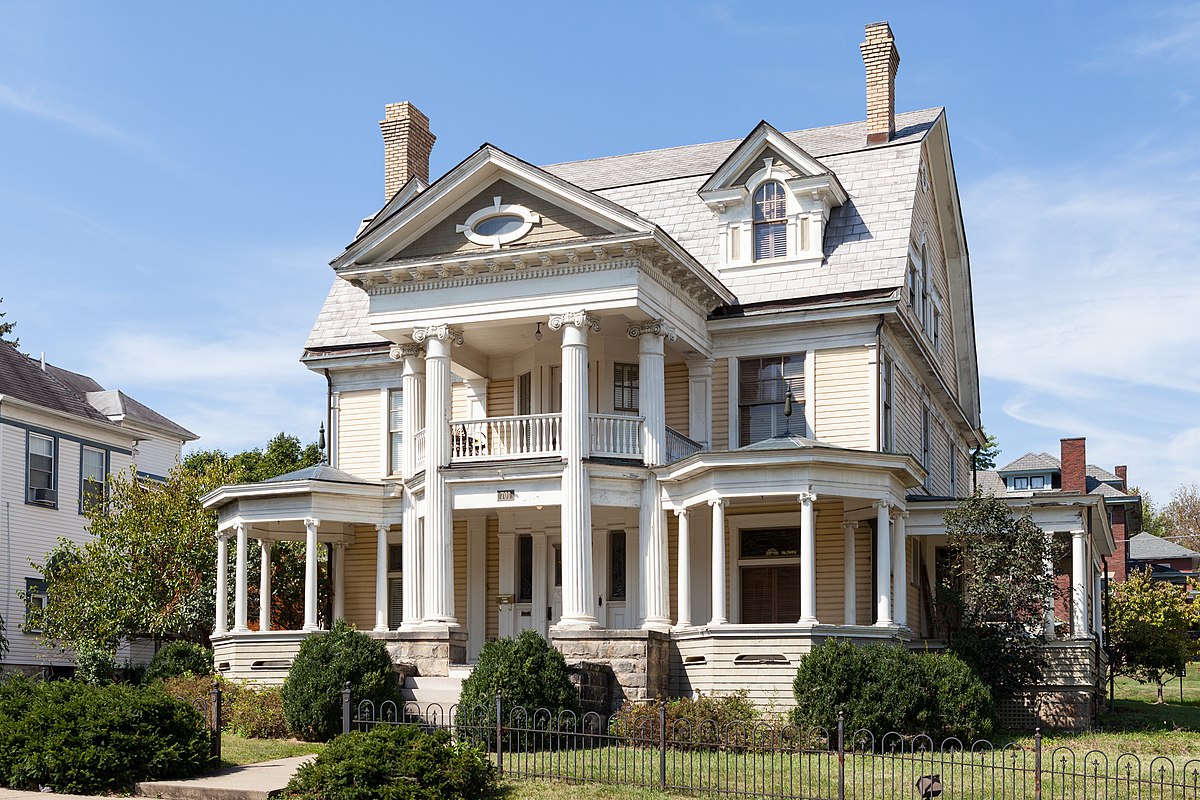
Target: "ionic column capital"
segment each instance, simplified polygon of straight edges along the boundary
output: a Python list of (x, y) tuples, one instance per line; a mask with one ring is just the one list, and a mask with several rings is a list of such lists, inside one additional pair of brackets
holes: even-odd
[(390, 530), (390, 525), (386, 523), (377, 523), (375, 526), (377, 533), (385, 534)]
[(1081, 539), (1087, 536), (1087, 530), (1074, 530), (1070, 532), (1072, 537), (1077, 539)]
[(389, 349), (389, 357), (393, 360), (401, 360), (409, 358), (418, 358), (424, 355), (424, 349), (421, 345), (414, 343), (405, 343), (401, 344), (393, 344)]
[(878, 510), (882, 510), (889, 513), (893, 506), (888, 500), (877, 500), (872, 503), (873, 507)]
[(843, 530), (847, 533), (851, 533), (852, 534), (856, 532), (859, 526), (859, 522), (851, 520), (849, 521), (843, 521), (842, 526)]
[(907, 519), (909, 516), (909, 511), (904, 510), (897, 506), (893, 506), (890, 512), (890, 516), (893, 521), (899, 519)]
[(689, 513), (689, 508), (684, 507), (673, 509), (673, 512), (677, 518), (686, 518)]
[(724, 508), (727, 504), (727, 500), (723, 498), (708, 499), (708, 505), (711, 507), (719, 507)]
[(320, 524), (320, 520), (316, 518), (304, 518), (304, 524), (307, 529), (316, 529)]
[(675, 327), (662, 319), (656, 319), (628, 325), (627, 336), (634, 339), (645, 336), (657, 336), (672, 341), (676, 341), (677, 335)]
[(799, 494), (797, 500), (800, 504), (810, 505), (816, 502), (819, 497), (814, 493), (806, 491)]
[(439, 324), (413, 330), (412, 337), (414, 342), (419, 344), (431, 339), (447, 341), (455, 345), (462, 346), (465, 342), (463, 331), (445, 324)]
[(565, 326), (571, 326), (582, 329), (589, 328), (594, 332), (599, 333), (601, 329), (599, 318), (582, 309), (550, 315), (548, 325), (553, 330), (558, 330)]

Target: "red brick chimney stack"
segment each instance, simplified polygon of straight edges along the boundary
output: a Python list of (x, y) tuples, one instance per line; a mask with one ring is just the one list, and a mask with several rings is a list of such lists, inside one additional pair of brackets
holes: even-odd
[(1061, 454), (1061, 490), (1066, 493), (1073, 493), (1086, 494), (1086, 450), (1084, 436), (1074, 438), (1064, 438), (1060, 440)]
[(895, 133), (895, 81), (900, 59), (889, 24), (885, 21), (866, 25), (865, 40), (860, 46), (866, 74), (867, 144), (889, 142)]
[(1121, 491), (1128, 491), (1127, 470), (1127, 465), (1119, 465), (1114, 468), (1114, 472), (1121, 481)]
[(417, 177), (428, 183), (430, 157), (436, 138), (431, 132), (428, 117), (408, 101), (385, 105), (385, 119), (379, 122), (384, 141), (385, 169), (385, 201), (390, 200), (411, 178)]

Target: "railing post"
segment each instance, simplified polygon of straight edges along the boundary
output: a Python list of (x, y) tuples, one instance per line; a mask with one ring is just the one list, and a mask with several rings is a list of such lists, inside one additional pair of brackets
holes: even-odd
[(213, 685), (210, 695), (211, 712), (210, 716), (211, 732), (211, 751), (215, 760), (219, 761), (221, 757), (221, 733), (222, 727), (221, 704), (222, 694), (219, 681), (214, 678)]
[(665, 699), (659, 699), (659, 791), (665, 793), (666, 789), (666, 761), (667, 749), (666, 714), (666, 703)]
[(839, 711), (838, 716), (837, 732), (838, 784), (838, 800), (844, 800), (845, 796), (845, 740), (844, 731), (845, 720), (843, 711)]
[(496, 709), (496, 736), (497, 758), (497, 765), (498, 771), (503, 772), (503, 754), (502, 737), (503, 733), (502, 714), (502, 694), (498, 691), (496, 695), (495, 707)]
[(352, 717), (352, 698), (351, 685), (350, 681), (346, 681), (341, 692), (342, 696), (342, 733), (348, 733), (351, 731)]
[(1036, 727), (1034, 736), (1035, 758), (1035, 781), (1034, 794), (1035, 800), (1040, 800), (1042, 796), (1042, 736), (1040, 727)]

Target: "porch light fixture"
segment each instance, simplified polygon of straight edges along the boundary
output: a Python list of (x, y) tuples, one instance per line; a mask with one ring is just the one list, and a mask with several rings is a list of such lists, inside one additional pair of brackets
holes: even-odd
[(322, 420), (319, 427), (318, 444), (318, 448), (321, 453), (321, 463), (327, 463), (325, 426)]
[(539, 342), (543, 339), (543, 334), (540, 327), (540, 320), (537, 324), (535, 332), (533, 336), (535, 342)]

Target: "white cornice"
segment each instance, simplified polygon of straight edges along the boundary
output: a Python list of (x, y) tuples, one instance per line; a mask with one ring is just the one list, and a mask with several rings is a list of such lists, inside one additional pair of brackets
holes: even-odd
[(383, 484), (358, 484), (340, 483), (303, 479), (305, 480), (263, 482), (246, 484), (224, 485), (207, 493), (200, 498), (203, 508), (218, 508), (234, 500), (267, 498), (297, 495), (332, 495), (353, 496), (374, 500), (382, 500), (391, 496), (391, 488)]

